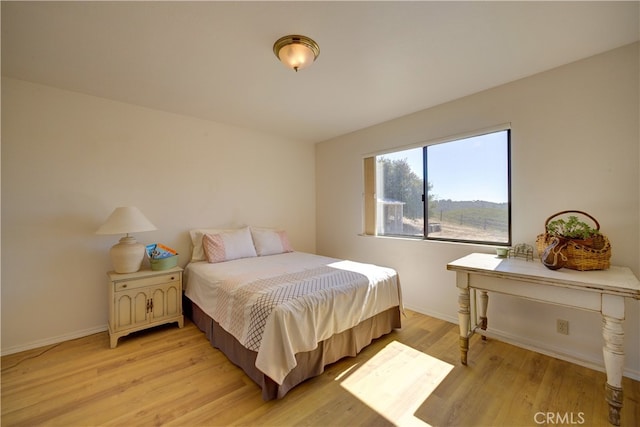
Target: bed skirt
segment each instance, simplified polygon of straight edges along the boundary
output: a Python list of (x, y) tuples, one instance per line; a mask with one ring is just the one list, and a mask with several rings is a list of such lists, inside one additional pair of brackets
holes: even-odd
[(400, 307), (393, 307), (379, 314), (360, 323), (351, 329), (335, 335), (319, 343), (315, 350), (296, 354), (297, 365), (286, 377), (282, 385), (278, 384), (255, 367), (257, 352), (251, 351), (242, 346), (237, 339), (226, 331), (195, 304), (185, 297), (185, 314), (189, 316), (197, 327), (205, 334), (212, 346), (221, 350), (231, 362), (240, 367), (262, 390), (262, 396), (265, 401), (282, 398), (290, 390), (307, 379), (320, 375), (324, 372), (324, 367), (341, 359), (348, 356), (355, 356), (375, 339), (389, 333), (394, 329), (401, 327)]

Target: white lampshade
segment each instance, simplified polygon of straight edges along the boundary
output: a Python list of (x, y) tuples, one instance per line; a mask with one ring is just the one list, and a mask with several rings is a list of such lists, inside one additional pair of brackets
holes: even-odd
[(142, 213), (137, 207), (117, 207), (111, 214), (106, 221), (96, 232), (96, 234), (127, 234), (137, 232), (152, 231), (157, 229)]
[(120, 239), (119, 243), (113, 246), (110, 251), (113, 266), (116, 273), (131, 273), (139, 270), (143, 261), (145, 252), (145, 246), (137, 242), (129, 233), (152, 231), (157, 229), (142, 213), (137, 207), (118, 207), (112, 213), (107, 220), (96, 232), (96, 234), (126, 234), (126, 236)]

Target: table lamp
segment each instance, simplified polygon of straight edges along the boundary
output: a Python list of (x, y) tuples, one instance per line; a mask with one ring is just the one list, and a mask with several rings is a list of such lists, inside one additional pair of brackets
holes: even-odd
[(121, 238), (119, 242), (111, 248), (110, 253), (114, 269), (116, 273), (132, 273), (138, 271), (144, 258), (145, 250), (145, 246), (137, 242), (135, 238), (128, 234), (132, 233), (156, 230), (157, 229), (142, 213), (137, 207), (117, 207), (111, 214), (106, 221), (96, 232), (96, 234), (126, 234), (126, 236)]

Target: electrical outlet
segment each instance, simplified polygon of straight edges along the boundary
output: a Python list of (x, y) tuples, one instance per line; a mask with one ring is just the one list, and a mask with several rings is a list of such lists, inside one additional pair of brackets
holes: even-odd
[(569, 320), (557, 319), (557, 332), (560, 334), (569, 335)]

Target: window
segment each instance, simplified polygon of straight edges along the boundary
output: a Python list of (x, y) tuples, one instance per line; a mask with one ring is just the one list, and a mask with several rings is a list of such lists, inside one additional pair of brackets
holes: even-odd
[(378, 235), (415, 237), (423, 239), (507, 245), (511, 244), (510, 209), (510, 129), (502, 130), (385, 154), (365, 159), (365, 233)]
[(424, 193), (423, 154), (423, 148), (416, 148), (383, 155), (376, 158), (376, 192), (378, 196), (376, 202), (376, 230), (378, 235), (397, 235), (422, 237), (424, 233), (424, 205), (422, 198)]

